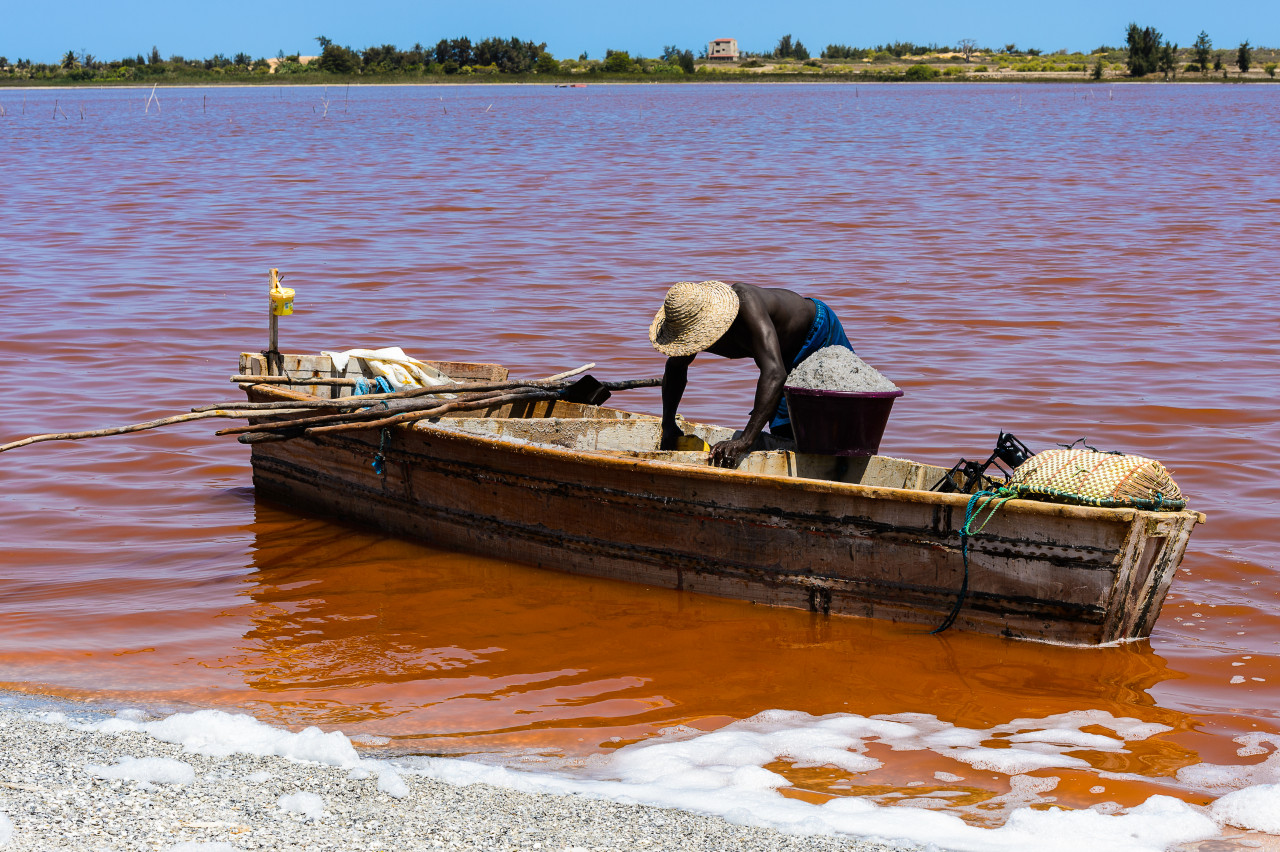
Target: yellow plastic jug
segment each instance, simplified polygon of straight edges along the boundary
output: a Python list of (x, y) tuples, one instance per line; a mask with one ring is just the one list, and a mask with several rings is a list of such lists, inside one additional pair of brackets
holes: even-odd
[(270, 273), (271, 277), (270, 302), (271, 314), (275, 316), (286, 316), (293, 314), (293, 302), (295, 293), (294, 289), (281, 287), (277, 268), (271, 268)]

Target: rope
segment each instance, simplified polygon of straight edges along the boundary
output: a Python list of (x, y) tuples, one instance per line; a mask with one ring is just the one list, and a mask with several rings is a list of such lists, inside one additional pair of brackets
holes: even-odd
[(385, 477), (385, 458), (384, 453), (389, 442), (390, 433), (388, 428), (382, 428), (381, 433), (380, 442), (378, 450), (373, 459), (371, 465), (376, 475)]
[(952, 626), (957, 618), (966, 598), (969, 579), (969, 563), (968, 556), (969, 538), (983, 530), (1004, 504), (1018, 496), (1016, 492), (1002, 488), (995, 491), (980, 491), (971, 496), (966, 506), (964, 523), (960, 532), (963, 572), (961, 585), (956, 600), (947, 616), (939, 626), (928, 632), (928, 636), (943, 632)]

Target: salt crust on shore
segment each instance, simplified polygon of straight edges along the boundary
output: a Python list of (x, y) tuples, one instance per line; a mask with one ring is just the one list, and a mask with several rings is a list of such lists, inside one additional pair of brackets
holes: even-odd
[[(374, 850), (537, 850), (541, 852), (620, 850), (784, 852), (889, 852), (905, 848), (847, 838), (793, 836), (683, 811), (597, 800), (581, 796), (526, 793), (479, 783), (457, 784), (400, 771), (386, 762), (361, 759), (348, 742), (349, 762), (331, 733), (298, 739), (290, 757), (222, 753), (211, 736), (207, 755), (127, 729), (114, 733), (76, 729), (88, 720), (0, 707), (0, 849), (4, 852), (113, 852), (117, 850), (171, 852)], [(339, 760), (339, 765), (308, 762), (307, 751)]]
[[(293, 734), (244, 715), (205, 710), (157, 718), (131, 708), (106, 716), (96, 708), (49, 712), (0, 693), (0, 848), (5, 852), (152, 850), (156, 852), (235, 852), (239, 850), (543, 850), (579, 852), (610, 850), (841, 850), (863, 852), (920, 849), (900, 840), (888, 846), (854, 836), (908, 837), (933, 852), (1010, 852), (1030, 848), (1050, 852), (1143, 852), (1220, 849), (1230, 835), (1252, 849), (1258, 837), (1223, 827), (1280, 830), (1280, 785), (1275, 784), (1277, 752), (1261, 764), (1244, 767), (1200, 765), (1226, 794), (1206, 810), (1160, 794), (1131, 809), (1034, 811), (1024, 805), (1057, 785), (1058, 778), (1011, 774), (1013, 810), (1001, 828), (981, 829), (946, 813), (915, 807), (880, 807), (856, 797), (815, 805), (778, 796), (776, 788), (788, 783), (762, 765), (787, 754), (800, 766), (833, 764), (858, 772), (880, 763), (861, 752), (868, 735), (898, 750), (927, 746), (987, 772), (1078, 764), (1066, 751), (1087, 747), (1118, 751), (1168, 727), (1091, 710), (1015, 721), (985, 732), (954, 727), (921, 713), (875, 718), (842, 713), (818, 717), (795, 711), (768, 711), (713, 732), (674, 729), (656, 739), (618, 750), (605, 774), (568, 776), (514, 770), (457, 758), (402, 757), (391, 761), (362, 756), (343, 734), (310, 728)], [(1018, 729), (1007, 752), (978, 747), (994, 732)], [(1080, 727), (1102, 721), (1116, 736), (1085, 733)], [(1240, 752), (1250, 754), (1272, 735), (1256, 735)]]

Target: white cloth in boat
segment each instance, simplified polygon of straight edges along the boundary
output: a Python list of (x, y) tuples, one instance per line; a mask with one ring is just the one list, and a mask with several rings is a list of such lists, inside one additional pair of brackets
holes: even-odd
[[(409, 356), (399, 347), (388, 347), (375, 350), (359, 348), (340, 352), (326, 351), (320, 353), (331, 358), (334, 368), (339, 371), (345, 371), (352, 357), (358, 360), (375, 376), (383, 376), (398, 391), (456, 383), (443, 373), (427, 364)], [(455, 394), (441, 394), (442, 397), (455, 398)]]

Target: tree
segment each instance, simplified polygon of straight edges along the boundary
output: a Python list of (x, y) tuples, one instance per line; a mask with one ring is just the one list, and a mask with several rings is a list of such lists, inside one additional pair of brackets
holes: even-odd
[(792, 41), (792, 37), (789, 33), (780, 38), (778, 43), (774, 51), (775, 58), (792, 58), (794, 54), (794, 49)]
[(1129, 68), (1130, 75), (1134, 77), (1142, 77), (1158, 69), (1161, 34), (1152, 27), (1141, 28), (1135, 23), (1131, 23), (1127, 31), (1126, 40), (1129, 54), (1126, 61)]
[(1263, 70), (1270, 78), (1274, 79), (1278, 63), (1272, 62), (1264, 65)]
[(622, 51), (607, 50), (605, 59), (602, 66), (603, 71), (614, 73), (629, 73), (633, 68), (633, 62), (628, 52)]
[(320, 48), (322, 51), (333, 43), (331, 39), (330, 39), (322, 35), (315, 38), (318, 43)]
[(79, 64), (75, 51), (68, 51), (63, 57), (61, 61), (61, 67), (65, 69), (75, 69)]
[(963, 56), (966, 63), (970, 61), (972, 55), (977, 49), (977, 41), (971, 38), (962, 38), (957, 45), (957, 49)]
[(153, 45), (148, 61), (148, 65), (153, 66), (157, 66), (161, 65), (163, 61), (157, 47)]
[(545, 51), (539, 55), (536, 65), (536, 70), (538, 74), (555, 74), (560, 72), (560, 65), (559, 61), (555, 59), (551, 53)]
[(1207, 73), (1212, 49), (1212, 42), (1207, 33), (1202, 30), (1199, 34), (1193, 46), (1193, 51), (1196, 58), (1196, 64), (1203, 73)]
[(1251, 46), (1247, 39), (1238, 46), (1236, 64), (1242, 74), (1247, 74), (1252, 64)]
[(1223, 71), (1223, 51), (1217, 51), (1214, 56), (1213, 71)]
[(350, 49), (331, 43), (325, 47), (316, 63), (317, 69), (323, 72), (342, 74), (354, 74), (360, 69), (360, 56)]
[(1016, 43), (1009, 43), (1003, 46), (1003, 53), (1007, 55), (1015, 55), (1018, 53)]
[(793, 57), (804, 62), (810, 58), (810, 54), (806, 47), (798, 39), (794, 42), (793, 51)]
[[(682, 70), (686, 74), (692, 74), (696, 73), (693, 54), (691, 50), (684, 50), (679, 57), (679, 64)], [(1274, 64), (1272, 67), (1272, 76), (1274, 76)]]
[(1098, 55), (1091, 73), (1092, 80), (1100, 80), (1103, 78), (1105, 67), (1103, 55)]
[(1178, 60), (1177, 55), (1178, 46), (1166, 40), (1160, 49), (1158, 63), (1159, 70), (1162, 71), (1166, 80), (1172, 78), (1176, 79), (1177, 65)]

